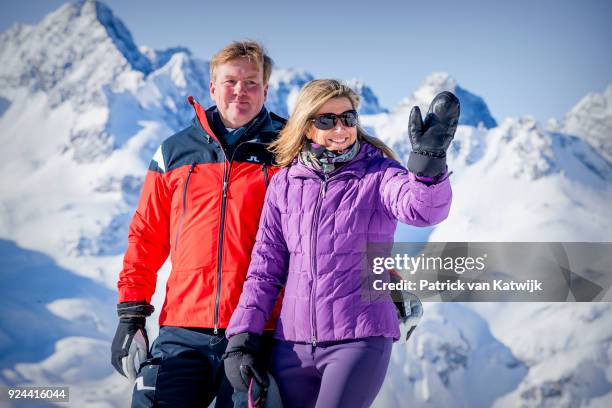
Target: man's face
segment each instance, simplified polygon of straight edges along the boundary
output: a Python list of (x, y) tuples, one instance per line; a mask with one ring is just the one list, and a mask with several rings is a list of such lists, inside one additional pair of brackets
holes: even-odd
[(254, 62), (250, 62), (247, 58), (237, 58), (217, 66), (215, 78), (210, 81), (210, 94), (215, 102), (226, 127), (238, 128), (249, 122), (261, 111), (267, 95), (268, 85), (264, 85), (263, 76), (263, 67)]

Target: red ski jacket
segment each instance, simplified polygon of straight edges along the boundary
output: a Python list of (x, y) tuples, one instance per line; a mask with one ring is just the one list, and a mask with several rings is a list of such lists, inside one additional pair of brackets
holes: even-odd
[[(150, 301), (156, 286), (157, 272), (170, 254), (172, 268), (166, 287), (166, 298), (160, 314), (159, 325), (218, 329), (227, 327), (231, 316), (238, 303), (254, 244), (266, 190), (270, 179), (279, 169), (273, 165), (273, 156), (267, 149), (285, 123), (284, 119), (264, 110), (253, 120), (230, 157), (212, 130), (203, 107), (190, 97), (196, 115), (190, 126), (165, 140), (152, 160), (144, 182), (138, 206), (129, 228), (128, 245), (118, 283), (119, 301)], [(274, 315), (266, 328), (273, 328)]]

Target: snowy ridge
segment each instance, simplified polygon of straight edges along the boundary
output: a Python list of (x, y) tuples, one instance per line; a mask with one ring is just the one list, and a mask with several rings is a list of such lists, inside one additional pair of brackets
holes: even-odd
[(359, 113), (362, 115), (369, 115), (388, 112), (388, 110), (380, 106), (378, 99), (371, 88), (364, 84), (363, 80), (357, 79), (352, 79), (347, 81), (347, 85), (357, 92), (361, 97), (361, 101), (359, 109)]
[[(476, 313), (459, 304), (426, 304), (425, 314), (422, 321), (414, 332), (414, 341), (396, 346), (384, 386), (374, 406), (379, 407), (391, 407), (408, 405), (418, 407), (483, 407), (490, 406), (498, 397), (514, 389), (528, 370), (520, 360), (513, 356), (512, 352), (492, 335), (485, 320)], [(493, 376), (498, 379), (494, 384), (487, 380)], [(485, 382), (488, 387), (481, 387)]]
[(497, 124), (496, 120), (492, 117), (486, 104), (482, 98), (464, 89), (458, 85), (456, 80), (447, 73), (443, 72), (435, 72), (425, 78), (419, 88), (412, 93), (412, 95), (402, 101), (395, 110), (396, 115), (402, 113), (406, 118), (406, 123), (412, 107), (419, 106), (423, 116), (426, 114), (430, 103), (437, 94), (443, 91), (451, 91), (458, 97), (461, 103), (461, 114), (459, 124), (473, 126), (477, 126), (481, 123), (487, 128), (494, 128)]
[(270, 110), (283, 117), (287, 118), (292, 110), (301, 89), (305, 83), (315, 78), (311, 74), (303, 70), (289, 69), (274, 69), (269, 80), (269, 90), (266, 102), (266, 107)]
[[(269, 93), (267, 98), (266, 105), (270, 110), (284, 117), (288, 117), (294, 106), (300, 90), (307, 82), (315, 79), (311, 74), (303, 70), (289, 69), (273, 69), (269, 83)], [(371, 88), (358, 79), (352, 79), (344, 82), (360, 95), (361, 99), (359, 110), (360, 115), (368, 115), (387, 112), (386, 109), (380, 106), (378, 99)]]
[(609, 162), (612, 162), (612, 85), (609, 85), (603, 93), (590, 93), (580, 100), (565, 116), (561, 123), (556, 129), (563, 132), (580, 136), (597, 148)]
[[(57, 106), (65, 101), (70, 101), (77, 109), (81, 107), (87, 109), (91, 103), (99, 105), (104, 103), (104, 95), (100, 85), (112, 83), (114, 79), (129, 75), (132, 82), (142, 78), (148, 70), (149, 61), (134, 45), (131, 36), (123, 24), (114, 17), (109, 9), (101, 3), (89, 1), (74, 3), (68, 3), (46, 17), (36, 26), (15, 26), (0, 36), (0, 59), (4, 62), (0, 70), (0, 88), (10, 96), (11, 91), (25, 87), (31, 92), (42, 91), (48, 94), (52, 105)], [(129, 81), (122, 85), (131, 85)], [(12, 57), (20, 54), (20, 58)], [(133, 66), (138, 68), (132, 71)]]
[(408, 97), (402, 100), (398, 106), (391, 112), (381, 112), (372, 115), (362, 116), (361, 121), (367, 130), (386, 142), (402, 157), (407, 157), (410, 151), (407, 127), (410, 112), (413, 106), (419, 106), (422, 116), (426, 115), (430, 103), (437, 94), (443, 91), (450, 91), (456, 94), (461, 103), (461, 114), (459, 124), (467, 126), (487, 129), (494, 128), (498, 124), (490, 114), (487, 106), (481, 98), (463, 89), (457, 84), (456, 80), (446, 73), (437, 72), (426, 77), (420, 86)]
[[(495, 329), (499, 337), (513, 345), (515, 355), (530, 366), (530, 370), (517, 389), (497, 401), (495, 407), (513, 407), (519, 404), (528, 407), (584, 406), (591, 403), (595, 406), (610, 401), (612, 384), (612, 304), (608, 303), (593, 304), (531, 304), (521, 305), (524, 314), (528, 313), (533, 318), (517, 320), (517, 316), (506, 315), (498, 317)], [(525, 337), (523, 333), (529, 333), (530, 337)], [(519, 332), (515, 327), (522, 327)]]
[[(532, 119), (508, 118), (498, 127), (486, 132), (474, 128), (460, 127), (449, 153), (449, 168), (454, 170), (457, 176), (453, 183), (453, 206), (448, 219), (436, 228), (430, 239), (436, 241), (544, 241), (559, 242), (580, 240), (598, 242), (610, 242), (611, 214), (608, 204), (612, 198), (612, 166), (591, 146), (583, 140), (574, 136), (546, 131)], [(490, 214), (492, 208), (504, 218)]]
[(154, 50), (148, 47), (144, 46), (140, 46), (139, 49), (142, 54), (146, 55), (151, 62), (153, 70), (157, 69), (165, 65), (175, 53), (185, 53), (191, 56), (191, 52), (188, 48), (179, 46), (175, 47), (168, 48), (164, 50)]
[(142, 54), (134, 42), (131, 34), (121, 20), (117, 19), (106, 5), (100, 2), (94, 2), (90, 0), (83, 0), (82, 12), (88, 12), (88, 9), (94, 5), (97, 19), (105, 28), (109, 36), (115, 44), (117, 48), (129, 62), (133, 69), (141, 71), (146, 74), (152, 70), (151, 62), (147, 57)]
[[(185, 99), (191, 94), (207, 107), (212, 103), (208, 94), (209, 65), (182, 46), (158, 51), (135, 45), (129, 30), (104, 4), (89, 0), (66, 4), (34, 26), (17, 25), (0, 35), (0, 133), (5, 159), (0, 165), (0, 260), (4, 283), (0, 302), (6, 317), (0, 324), (0, 384), (70, 384), (74, 404), (124, 407), (132, 387), (109, 366), (110, 343), (116, 322), (114, 311), (116, 281), (127, 239), (127, 227), (133, 213), (149, 161), (162, 140), (186, 125), (194, 114)], [(392, 112), (383, 109), (371, 89), (357, 80), (347, 81), (362, 96), (361, 119), (367, 130), (391, 144), (405, 161), (410, 150), (406, 129), (410, 107), (418, 104), (425, 113), (432, 98), (443, 89), (453, 90), (462, 101), (462, 121), (448, 154), (454, 198), (450, 218), (436, 228), (399, 227), (396, 240), (473, 241), (611, 241), (612, 169), (605, 152), (612, 121), (609, 87), (603, 96), (594, 94), (584, 98), (554, 129), (545, 129), (533, 118), (506, 118), (497, 125), (483, 100), (460, 87), (448, 74), (434, 73)], [(612, 399), (611, 307), (605, 304), (426, 304), (425, 318), (408, 344), (394, 346), (391, 367), (376, 406), (447, 406), (609, 406)], [(300, 88), (313, 77), (307, 71), (295, 69), (273, 70), (266, 107), (285, 117), (291, 110)], [(160, 271), (154, 304), (160, 311), (169, 264)], [(156, 336), (156, 315), (147, 321), (151, 340)], [(28, 286), (19, 277), (28, 276)]]

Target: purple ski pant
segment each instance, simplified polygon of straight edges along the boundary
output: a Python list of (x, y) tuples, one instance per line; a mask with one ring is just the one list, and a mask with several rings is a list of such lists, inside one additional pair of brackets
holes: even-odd
[(371, 406), (383, 383), (389, 363), (393, 339), (381, 337), (368, 337), (368, 338), (345, 341), (320, 343), (315, 348), (311, 344), (297, 343), (277, 340), (273, 346), (270, 370), (278, 384), (284, 406), (293, 408), (306, 407), (326, 408), (345, 407), (358, 408)]

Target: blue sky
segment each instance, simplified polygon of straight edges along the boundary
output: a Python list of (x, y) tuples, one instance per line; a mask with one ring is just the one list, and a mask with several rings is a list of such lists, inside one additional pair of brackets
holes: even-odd
[[(311, 0), (307, 2), (229, 0), (224, 1), (180, 0), (175, 1), (105, 0), (130, 29), (137, 43), (159, 49), (179, 45), (189, 47), (195, 55), (206, 59), (222, 46), (233, 39), (252, 38), (263, 41), (278, 67), (303, 68), (317, 77), (360, 78), (373, 88), (384, 106), (391, 108), (418, 86), (425, 76), (434, 71), (448, 71), (465, 88), (484, 97), (496, 119), (529, 114), (542, 121), (552, 117), (560, 117), (588, 92), (602, 92), (612, 81), (612, 2), (607, 0), (455, 1), (440, 0), (433, 2), (404, 0), (350, 1)], [(17, 22), (36, 23), (47, 13), (64, 2), (56, 0), (3, 0), (0, 6), (0, 32)]]

